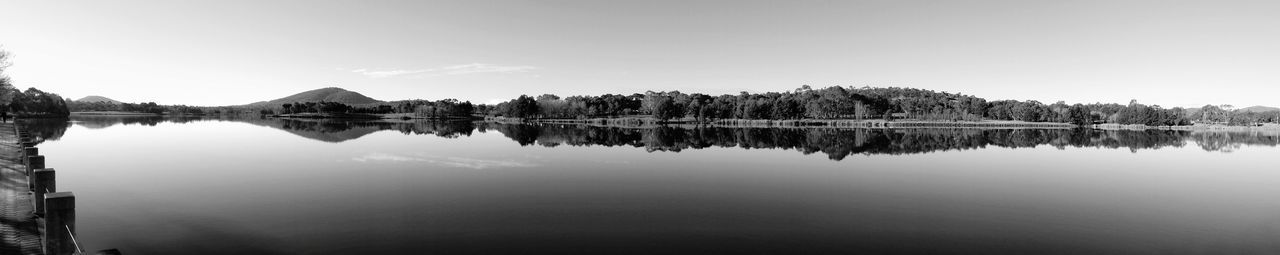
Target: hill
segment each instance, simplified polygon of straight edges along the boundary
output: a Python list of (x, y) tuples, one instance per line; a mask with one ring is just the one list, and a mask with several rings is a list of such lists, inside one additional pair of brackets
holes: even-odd
[(1265, 112), (1280, 111), (1280, 108), (1275, 107), (1259, 106), (1250, 106), (1252, 107), (1248, 107), (1240, 109), (1240, 111), (1249, 112)]
[(276, 106), (287, 103), (300, 102), (336, 102), (351, 105), (377, 103), (384, 102), (363, 95), (357, 92), (349, 91), (341, 88), (329, 87), (299, 93), (285, 97), (273, 100), (249, 104), (249, 106)]
[(75, 102), (88, 103), (93, 103), (102, 102), (114, 104), (119, 104), (123, 102), (100, 96), (87, 96), (85, 97), (74, 101), (77, 101)]

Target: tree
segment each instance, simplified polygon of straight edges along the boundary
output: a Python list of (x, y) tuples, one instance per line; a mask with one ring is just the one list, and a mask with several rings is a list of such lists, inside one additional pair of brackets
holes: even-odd
[(1040, 121), (1042, 115), (1040, 109), (1042, 105), (1036, 101), (1026, 101), (1028, 102), (1016, 103), (1010, 109), (1010, 113), (1015, 120), (1033, 122)]
[(653, 103), (653, 116), (658, 119), (665, 121), (675, 118), (681, 117), (681, 113), (679, 107), (677, 107), (672, 98), (665, 96), (658, 96)]
[(1092, 122), (1090, 113), (1084, 105), (1080, 104), (1074, 104), (1069, 107), (1067, 111), (1067, 116), (1068, 122), (1077, 125), (1084, 125), (1093, 123)]
[(792, 97), (788, 96), (773, 101), (772, 110), (773, 111), (771, 115), (772, 119), (798, 119), (803, 117), (804, 113), (804, 109), (795, 98)]
[[(733, 118), (746, 119), (846, 119), (895, 118), (894, 114), (922, 120), (975, 121), (984, 119), (1017, 120), (1032, 122), (1063, 122), (1084, 125), (1100, 121), (1156, 125), (1186, 125), (1188, 112), (1182, 109), (1165, 109), (1158, 106), (1145, 106), (1131, 100), (1130, 105), (1093, 103), (1069, 105), (1061, 100), (1049, 106), (1034, 100), (1023, 101), (1011, 100), (990, 101), (970, 95), (909, 88), (831, 87), (819, 89), (806, 86), (791, 91), (758, 93), (744, 92), (714, 96), (702, 94), (685, 94), (678, 91), (662, 92), (647, 91), (643, 94), (607, 94), (599, 96), (575, 96), (564, 98), (549, 94), (533, 98), (526, 96), (492, 106), (479, 107), (480, 112), (494, 116), (534, 118), (539, 117), (612, 117), (641, 114), (660, 119), (691, 117), (698, 121)], [(1247, 115), (1254, 123), (1269, 120), (1268, 115)], [(1217, 118), (1227, 121), (1231, 114), (1219, 114)]]
[(529, 118), (536, 117), (539, 113), (539, 107), (535, 99), (526, 95), (521, 95), (521, 96), (508, 102), (506, 102), (507, 106), (506, 116), (520, 118)]
[(992, 102), (987, 113), (987, 117), (992, 119), (1003, 120), (1014, 120), (1014, 115), (1012, 109), (1014, 105), (1018, 104), (1018, 102), (1013, 100), (1004, 100)]
[(838, 118), (843, 115), (853, 113), (854, 103), (847, 90), (841, 87), (831, 87), (824, 89), (818, 90), (816, 98), (808, 102), (804, 107), (808, 115), (817, 118), (824, 118), (831, 119)]
[(25, 92), (19, 93), (15, 93), (12, 102), (9, 103), (9, 108), (23, 116), (46, 117), (65, 117), (69, 115), (69, 110), (66, 103), (62, 97), (53, 93), (49, 93), (33, 88), (28, 88)]
[[(10, 53), (0, 48), (0, 106), (6, 107), (10, 105), (16, 95), (21, 93), (10, 83), (10, 79), (4, 71), (13, 64), (9, 61)], [(9, 109), (0, 109), (0, 111), (6, 111)]]

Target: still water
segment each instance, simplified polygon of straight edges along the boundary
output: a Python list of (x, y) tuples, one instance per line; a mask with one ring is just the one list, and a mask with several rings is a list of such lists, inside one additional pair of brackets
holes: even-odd
[(1280, 254), (1280, 167), (1280, 133), (1198, 133), (1174, 131), (1134, 131), (999, 129), (951, 129), (709, 128), (685, 127), (629, 128), (453, 122), (370, 122), (258, 119), (74, 117), (71, 121), (29, 122), (49, 167), (58, 169), (58, 188), (77, 193), (78, 234), (89, 249), (119, 248), (126, 254), (261, 254), (576, 253), (1061, 254)]

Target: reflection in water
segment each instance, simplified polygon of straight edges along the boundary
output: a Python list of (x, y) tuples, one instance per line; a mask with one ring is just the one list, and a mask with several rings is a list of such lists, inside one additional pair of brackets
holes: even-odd
[(1275, 133), (1268, 134), (1259, 132), (1197, 132), (1190, 135), (1189, 139), (1194, 141), (1203, 149), (1209, 151), (1214, 151), (1231, 152), (1239, 148), (1244, 145), (1255, 146), (1275, 146), (1280, 143), (1280, 136)]
[(394, 130), (404, 134), (422, 135), (433, 134), (441, 137), (452, 138), (463, 136), (470, 136), (473, 128), (470, 122), (457, 122), (407, 121), (361, 120), (302, 119), (252, 118), (238, 120), (245, 122), (284, 130), (303, 137), (328, 142), (341, 142), (359, 138), (365, 135), (384, 130)]
[(21, 128), (29, 132), (33, 140), (38, 144), (48, 141), (56, 141), (62, 137), (71, 125), (72, 124), (64, 119), (26, 119), (17, 121)]
[(1260, 146), (1275, 146), (1280, 143), (1280, 133), (1252, 132), (1204, 132), (1157, 130), (1136, 131), (1126, 130), (1066, 129), (948, 129), (926, 128), (890, 129), (811, 128), (734, 128), (712, 127), (681, 128), (675, 127), (633, 128), (547, 125), (518, 125), (488, 124), (490, 128), (497, 130), (523, 145), (535, 144), (552, 147), (562, 144), (577, 146), (593, 145), (642, 147), (650, 151), (675, 151), (713, 147), (770, 148), (792, 149), (806, 153), (821, 152), (836, 160), (855, 154), (910, 154), (940, 151), (976, 149), (991, 146), (1009, 148), (1023, 148), (1047, 145), (1060, 149), (1068, 147), (1083, 147), (1138, 150), (1168, 147), (1181, 147), (1191, 140), (1205, 150), (1228, 152), (1243, 145)]
[[(160, 123), (168, 122), (175, 123), (186, 123), (194, 121), (218, 120), (215, 118), (210, 118), (190, 116), (159, 116), (151, 115), (129, 116), (103, 115), (87, 115), (85, 116), (72, 116), (71, 121), (81, 126), (92, 129), (98, 129), (105, 128), (116, 125), (135, 125), (154, 126)], [(58, 119), (36, 119), (28, 121), (65, 122), (64, 120)]]
[[(882, 129), (832, 128), (749, 128), (674, 126), (646, 127), (610, 127), (585, 125), (539, 124), (525, 125), (459, 121), (429, 121), (242, 118), (147, 117), (74, 117), (73, 123), (92, 128), (103, 128), (119, 124), (155, 125), (162, 122), (184, 123), (194, 121), (236, 121), (279, 129), (310, 139), (328, 142), (343, 142), (384, 130), (394, 130), (407, 135), (432, 135), (448, 138), (470, 136), (473, 131), (497, 131), (523, 146), (535, 145), (549, 147), (562, 145), (577, 146), (628, 146), (653, 151), (679, 152), (683, 150), (716, 147), (760, 148), (796, 150), (806, 154), (821, 152), (834, 160), (841, 160), (851, 155), (911, 154), (941, 151), (978, 149), (990, 146), (1006, 148), (1026, 148), (1046, 145), (1061, 149), (1066, 147), (1125, 149), (1132, 151), (1184, 146), (1190, 141), (1207, 151), (1230, 152), (1243, 146), (1275, 146), (1280, 143), (1280, 132), (1205, 132), (1154, 130), (1145, 131), (1077, 129), (954, 129), (932, 128)], [(57, 140), (69, 125), (60, 121), (41, 120), (27, 122), (29, 127), (39, 138)]]
[(363, 162), (401, 162), (422, 163), (474, 169), (501, 168), (528, 167), (533, 167), (538, 165), (533, 163), (507, 160), (493, 160), (458, 157), (444, 157), (421, 154), (411, 155), (403, 155), (387, 153), (369, 153), (369, 154), (353, 158), (352, 161)]
[[(772, 148), (801, 151), (806, 154), (822, 152), (834, 160), (841, 160), (850, 155), (897, 154), (911, 154), (941, 151), (975, 149), (989, 147), (1021, 148), (1048, 145), (1060, 148), (1073, 147), (1127, 148), (1133, 151), (1140, 149), (1156, 149), (1168, 146), (1182, 147), (1190, 133), (1186, 131), (1110, 131), (1086, 129), (938, 129), (934, 128), (900, 129), (802, 128), (734, 128), (712, 127), (680, 128), (676, 127), (632, 128), (552, 125), (520, 125), (490, 124), (489, 127), (495, 129), (523, 145), (535, 144), (550, 147), (561, 145), (584, 146), (592, 145), (641, 147), (649, 151), (680, 151), (684, 149), (700, 149), (709, 147)], [(1276, 144), (1273, 136), (1271, 146)]]

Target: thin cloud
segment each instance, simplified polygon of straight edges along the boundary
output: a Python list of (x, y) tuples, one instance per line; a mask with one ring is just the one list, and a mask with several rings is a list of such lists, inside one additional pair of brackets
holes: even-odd
[(491, 73), (507, 74), (516, 73), (526, 73), (539, 68), (532, 66), (507, 66), (478, 63), (472, 63), (470, 64), (465, 64), (423, 69), (359, 69), (351, 70), (351, 72), (359, 74), (376, 79), (381, 78), (400, 77), (404, 76), (411, 77), (429, 77), (451, 75), (463, 75), (468, 74)]
[(353, 72), (373, 78), (385, 78), (404, 75), (420, 73), (426, 72), (429, 70), (375, 70), (361, 69), (351, 70)]
[(411, 157), (395, 155), (383, 153), (371, 153), (359, 157), (353, 158), (354, 161), (363, 162), (387, 161), (394, 162), (420, 161), (419, 159)]

